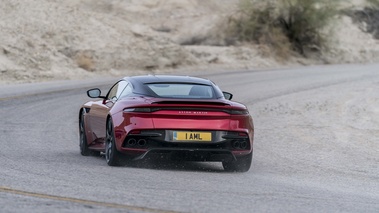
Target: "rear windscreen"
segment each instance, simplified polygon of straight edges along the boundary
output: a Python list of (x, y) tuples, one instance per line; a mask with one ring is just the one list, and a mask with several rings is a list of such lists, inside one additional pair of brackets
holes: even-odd
[(195, 84), (188, 84), (168, 83), (159, 83), (155, 84), (147, 84), (147, 85), (157, 96), (165, 98), (178, 98), (199, 99), (214, 99), (215, 94), (214, 96), (213, 88), (212, 86)]

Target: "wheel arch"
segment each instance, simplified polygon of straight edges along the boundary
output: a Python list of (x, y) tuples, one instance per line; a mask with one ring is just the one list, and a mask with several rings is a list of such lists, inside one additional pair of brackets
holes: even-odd
[(112, 116), (109, 114), (108, 113), (106, 120), (106, 128), (108, 128), (108, 123), (110, 119), (111, 121), (111, 118), (113, 123), (113, 121)]
[(88, 107), (82, 106), (79, 111), (78, 117), (79, 115), (79, 121), (81, 121), (81, 116), (82, 112), (88, 113), (90, 110), (90, 108)]
[(82, 120), (82, 114), (84, 110), (84, 109), (82, 106), (79, 111), (78, 118), (78, 122), (79, 120), (78, 125), (79, 123), (79, 129), (80, 127), (80, 123)]
[(106, 131), (108, 131), (108, 124), (111, 119), (113, 132), (115, 139), (115, 145), (117, 150), (120, 151), (122, 146), (122, 142), (121, 142), (119, 137), (115, 136), (117, 135), (116, 131), (115, 120), (117, 120), (117, 115), (108, 114), (106, 120)]

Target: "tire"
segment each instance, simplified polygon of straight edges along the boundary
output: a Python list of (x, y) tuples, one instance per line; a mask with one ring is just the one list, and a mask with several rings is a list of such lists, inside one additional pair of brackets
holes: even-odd
[(117, 150), (115, 142), (114, 131), (113, 124), (111, 119), (109, 119), (107, 123), (106, 131), (105, 148), (105, 155), (106, 161), (109, 166), (120, 166), (122, 165), (121, 158), (122, 157), (120, 152)]
[(82, 110), (79, 122), (79, 143), (80, 151), (81, 155), (86, 156), (88, 156), (92, 154), (92, 151), (88, 148), (88, 144), (87, 142), (85, 126), (84, 117), (85, 112), (83, 111)]
[(223, 167), (225, 171), (232, 172), (246, 172), (250, 169), (252, 161), (252, 152), (246, 156), (238, 157), (236, 161), (222, 162)]

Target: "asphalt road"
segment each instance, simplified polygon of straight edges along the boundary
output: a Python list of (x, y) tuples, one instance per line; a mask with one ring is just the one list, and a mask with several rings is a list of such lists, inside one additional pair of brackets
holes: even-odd
[[(234, 100), (247, 104), (255, 120), (256, 133), (252, 169), (246, 173), (228, 173), (223, 171), (221, 163), (172, 162), (164, 161), (144, 162), (123, 167), (108, 167), (103, 157), (84, 157), (79, 154), (77, 120), (79, 107), (88, 99), (85, 93), (87, 88), (98, 85), (102, 88), (109, 88), (109, 79), (102, 81), (82, 81), (0, 86), (0, 212), (196, 212), (379, 212), (379, 128), (378, 124), (379, 92), (374, 93), (379, 84), (379, 65), (339, 65), (277, 70), (196, 74), (213, 80), (224, 90), (234, 93)], [(358, 123), (358, 127), (353, 126), (354, 121)]]

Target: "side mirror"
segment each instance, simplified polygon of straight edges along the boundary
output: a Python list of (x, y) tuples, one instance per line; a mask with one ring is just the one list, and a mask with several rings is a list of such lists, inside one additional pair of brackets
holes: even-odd
[(230, 100), (232, 99), (233, 96), (234, 95), (228, 92), (223, 92), (223, 94), (225, 98), (225, 99)]
[(91, 89), (87, 91), (87, 93), (88, 97), (93, 98), (103, 98), (101, 95), (101, 90), (97, 88), (93, 89)]

